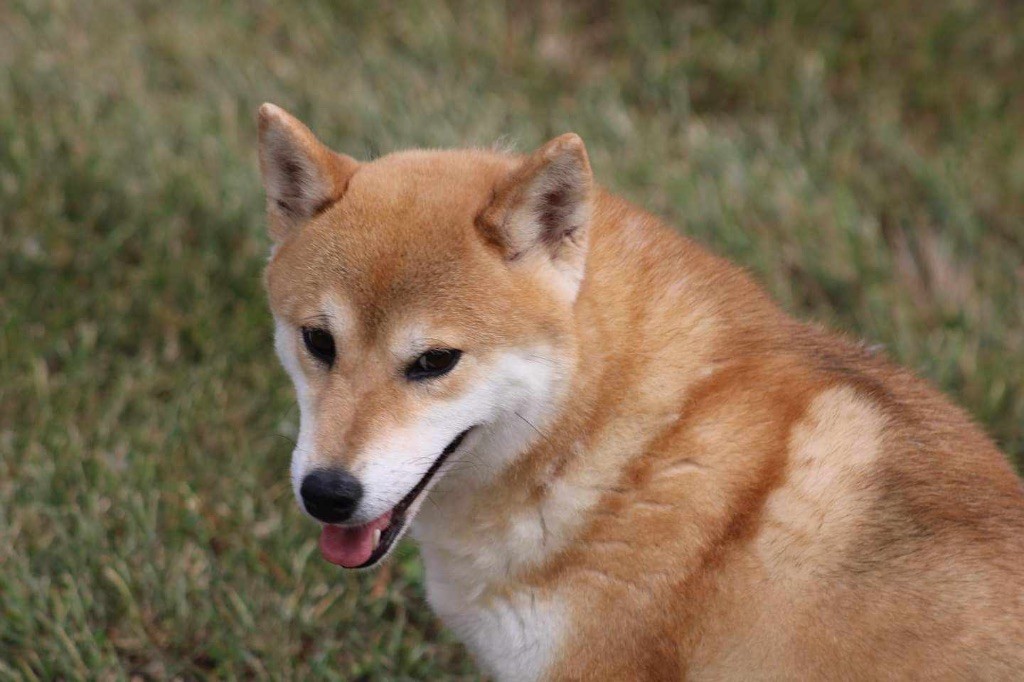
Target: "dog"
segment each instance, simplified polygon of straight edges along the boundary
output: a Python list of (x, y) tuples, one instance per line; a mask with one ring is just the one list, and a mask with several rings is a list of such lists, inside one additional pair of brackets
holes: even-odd
[(740, 268), (710, 254), (651, 215), (596, 186), (582, 138), (565, 133), (526, 156), (490, 150), (404, 151), (363, 163), (327, 148), (306, 126), (274, 104), (259, 108), (259, 156), (273, 250), (264, 275), (279, 358), (294, 384), (302, 417), (290, 473), (300, 507), (323, 525), (319, 545), (325, 560), (353, 570), (377, 566), (410, 529), (423, 555), (428, 603), (496, 680), (739, 680), (1024, 679), (1024, 490), (1008, 461), (977, 425), (927, 383), (868, 348), (787, 316)]

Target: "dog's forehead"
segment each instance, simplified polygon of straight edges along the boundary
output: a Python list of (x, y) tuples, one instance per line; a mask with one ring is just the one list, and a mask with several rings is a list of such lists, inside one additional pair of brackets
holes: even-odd
[(367, 203), (370, 210), (374, 210), (376, 201), (385, 201), (395, 209), (418, 210), (431, 208), (454, 212), (479, 210), (484, 202), (488, 201), (497, 182), (515, 168), (519, 157), (482, 150), (411, 150), (391, 154), (361, 165), (348, 184), (345, 197), (352, 206)]
[(480, 238), (473, 221), (490, 199), (494, 185), (510, 165), (506, 159), (481, 152), (409, 152), (386, 157), (361, 167), (351, 181), (344, 197), (280, 247), (268, 266), (267, 281), (273, 308), (291, 318), (319, 314), (325, 300), (344, 301), (365, 326), (379, 327), (385, 319), (414, 308), (422, 312), (480, 310), (480, 300), (469, 301), (501, 286), (506, 274), (493, 250)]

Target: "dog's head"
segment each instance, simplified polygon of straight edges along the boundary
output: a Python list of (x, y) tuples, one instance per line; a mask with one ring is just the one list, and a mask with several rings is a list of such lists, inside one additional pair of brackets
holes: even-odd
[(305, 511), (325, 525), (320, 545), (326, 559), (347, 567), (368, 567), (385, 557), (434, 485), (451, 473), (445, 493), (485, 483), (526, 449), (539, 423), (563, 397), (577, 357), (573, 308), (583, 279), (593, 181), (584, 145), (576, 134), (562, 135), (525, 158), (488, 151), (410, 151), (363, 163), (329, 150), (301, 123), (275, 105), (264, 104), (259, 111), (260, 163), (274, 248), (265, 277), (276, 328), (276, 349), (296, 388), (301, 415), (300, 434), (291, 460), (294, 489)]

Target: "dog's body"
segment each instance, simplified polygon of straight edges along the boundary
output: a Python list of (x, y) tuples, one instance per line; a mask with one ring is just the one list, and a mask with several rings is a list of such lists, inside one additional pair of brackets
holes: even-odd
[[(562, 136), (527, 158), (482, 151), (401, 153), (365, 165), (325, 150), (302, 125), (274, 106), (261, 108), (261, 160), (276, 248), (266, 274), (280, 355), (298, 390), (303, 425), (292, 466), (297, 492), (309, 512), (327, 521), (320, 547), (332, 562), (360, 567), (379, 562), (410, 522), (426, 563), (429, 603), (498, 680), (825, 679), (1019, 679), (1024, 672), (1024, 493), (1002, 455), (964, 414), (923, 382), (865, 349), (786, 317), (741, 270), (705, 252), (635, 207), (592, 187), (585, 151), (576, 136)], [(310, 479), (327, 471), (359, 484), (333, 485), (325, 503)]]

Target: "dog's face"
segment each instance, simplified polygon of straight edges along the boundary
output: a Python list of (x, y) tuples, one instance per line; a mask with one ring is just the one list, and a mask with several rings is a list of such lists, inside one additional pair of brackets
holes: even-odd
[(326, 149), (297, 120), (270, 104), (260, 109), (261, 164), (275, 248), (265, 276), (275, 322), (277, 351), (295, 386), (301, 413), (300, 435), (292, 457), (292, 480), (302, 507), (325, 525), (320, 547), (327, 559), (349, 568), (371, 566), (387, 555), (433, 486), (449, 473), (459, 471), (459, 486), (478, 485), (499, 473), (526, 446), (547, 408), (562, 397), (576, 357), (572, 307), (583, 275), (591, 180), (585, 152), (577, 136), (559, 137), (528, 158), (479, 151), (399, 153), (363, 165)]

